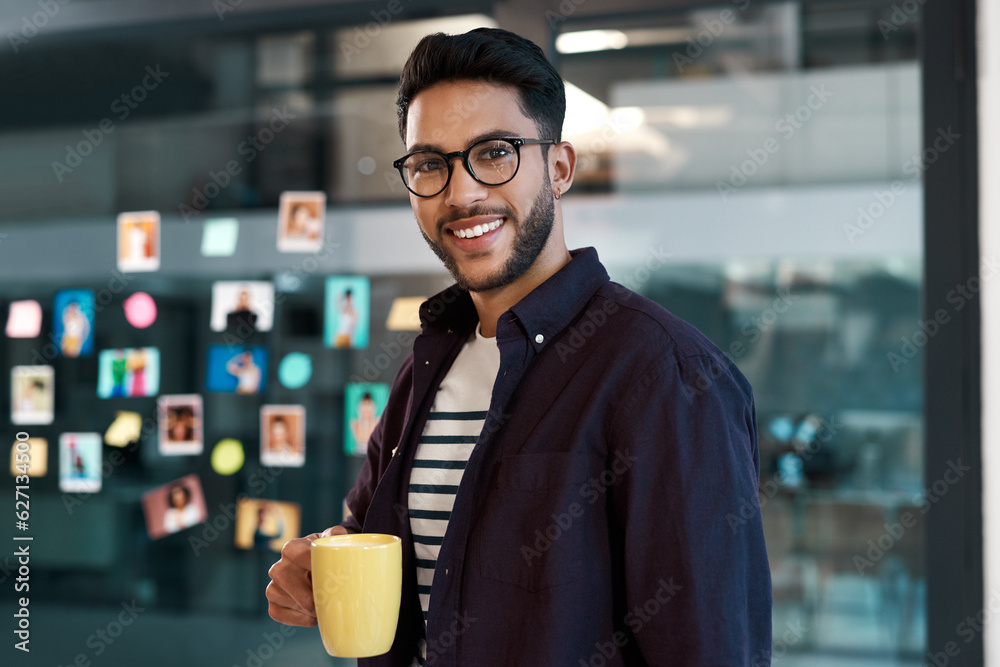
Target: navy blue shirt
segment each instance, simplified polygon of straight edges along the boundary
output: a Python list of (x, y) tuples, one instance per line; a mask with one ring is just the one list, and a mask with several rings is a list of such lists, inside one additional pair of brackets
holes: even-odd
[[(729, 359), (696, 329), (653, 302), (610, 280), (593, 247), (570, 252), (573, 259), (499, 318), (496, 332), (501, 361), (486, 422), (466, 467), (440, 553), (432, 586), (426, 636), (428, 665), (445, 667), (624, 665), (738, 666), (771, 664), (771, 584), (757, 497), (759, 466), (754, 405), (750, 385)], [(407, 506), (407, 489), (413, 458), (437, 387), (479, 320), (469, 293), (453, 286), (421, 304), (422, 331), (394, 381), (388, 403), (370, 441), (367, 459), (347, 502), (353, 516), (343, 523), (349, 530), (395, 534), (403, 538), (403, 595), (395, 642), (389, 654), (358, 661), (364, 667), (409, 666), (423, 631)]]

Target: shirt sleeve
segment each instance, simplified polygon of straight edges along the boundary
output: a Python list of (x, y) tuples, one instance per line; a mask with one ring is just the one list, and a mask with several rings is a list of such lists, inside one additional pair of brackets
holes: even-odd
[[(721, 352), (683, 357), (667, 355), (649, 366), (617, 406), (609, 435), (613, 470), (617, 473), (610, 497), (623, 540), (625, 621), (648, 665), (703, 666), (770, 665), (771, 633), (771, 585), (758, 499), (759, 459), (753, 398), (748, 382)], [(740, 509), (747, 504), (754, 512)]]

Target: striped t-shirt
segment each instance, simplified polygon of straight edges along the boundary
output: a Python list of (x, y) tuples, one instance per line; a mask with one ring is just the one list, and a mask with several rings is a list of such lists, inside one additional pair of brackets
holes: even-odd
[[(416, 452), (408, 492), (409, 515), (416, 559), (418, 592), (426, 627), (431, 588), (437, 559), (466, 464), (482, 430), (490, 405), (493, 387), (500, 366), (500, 355), (495, 338), (484, 338), (477, 327), (475, 335), (470, 337), (439, 386)], [(426, 644), (422, 641), (419, 650), (421, 664), (426, 657)]]

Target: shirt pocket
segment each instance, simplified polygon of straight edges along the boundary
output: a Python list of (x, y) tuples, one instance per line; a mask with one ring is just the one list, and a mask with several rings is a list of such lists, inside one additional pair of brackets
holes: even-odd
[(480, 572), (483, 577), (515, 585), (532, 592), (537, 592), (583, 579), (587, 576), (588, 551), (595, 547), (596, 535), (605, 521), (603, 506), (590, 504), (582, 492), (592, 475), (588, 475), (586, 461), (580, 459), (580, 455), (560, 452), (516, 455), (501, 459), (495, 479), (489, 490), (482, 518), (478, 525)]

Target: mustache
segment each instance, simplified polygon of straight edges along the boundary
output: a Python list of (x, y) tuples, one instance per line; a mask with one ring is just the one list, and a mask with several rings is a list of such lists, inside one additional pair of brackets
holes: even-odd
[(515, 219), (513, 211), (507, 207), (494, 207), (490, 208), (483, 206), (476, 206), (457, 211), (445, 217), (439, 219), (437, 225), (439, 234), (444, 225), (457, 221), (478, 216), (489, 216), (504, 217), (512, 220)]

